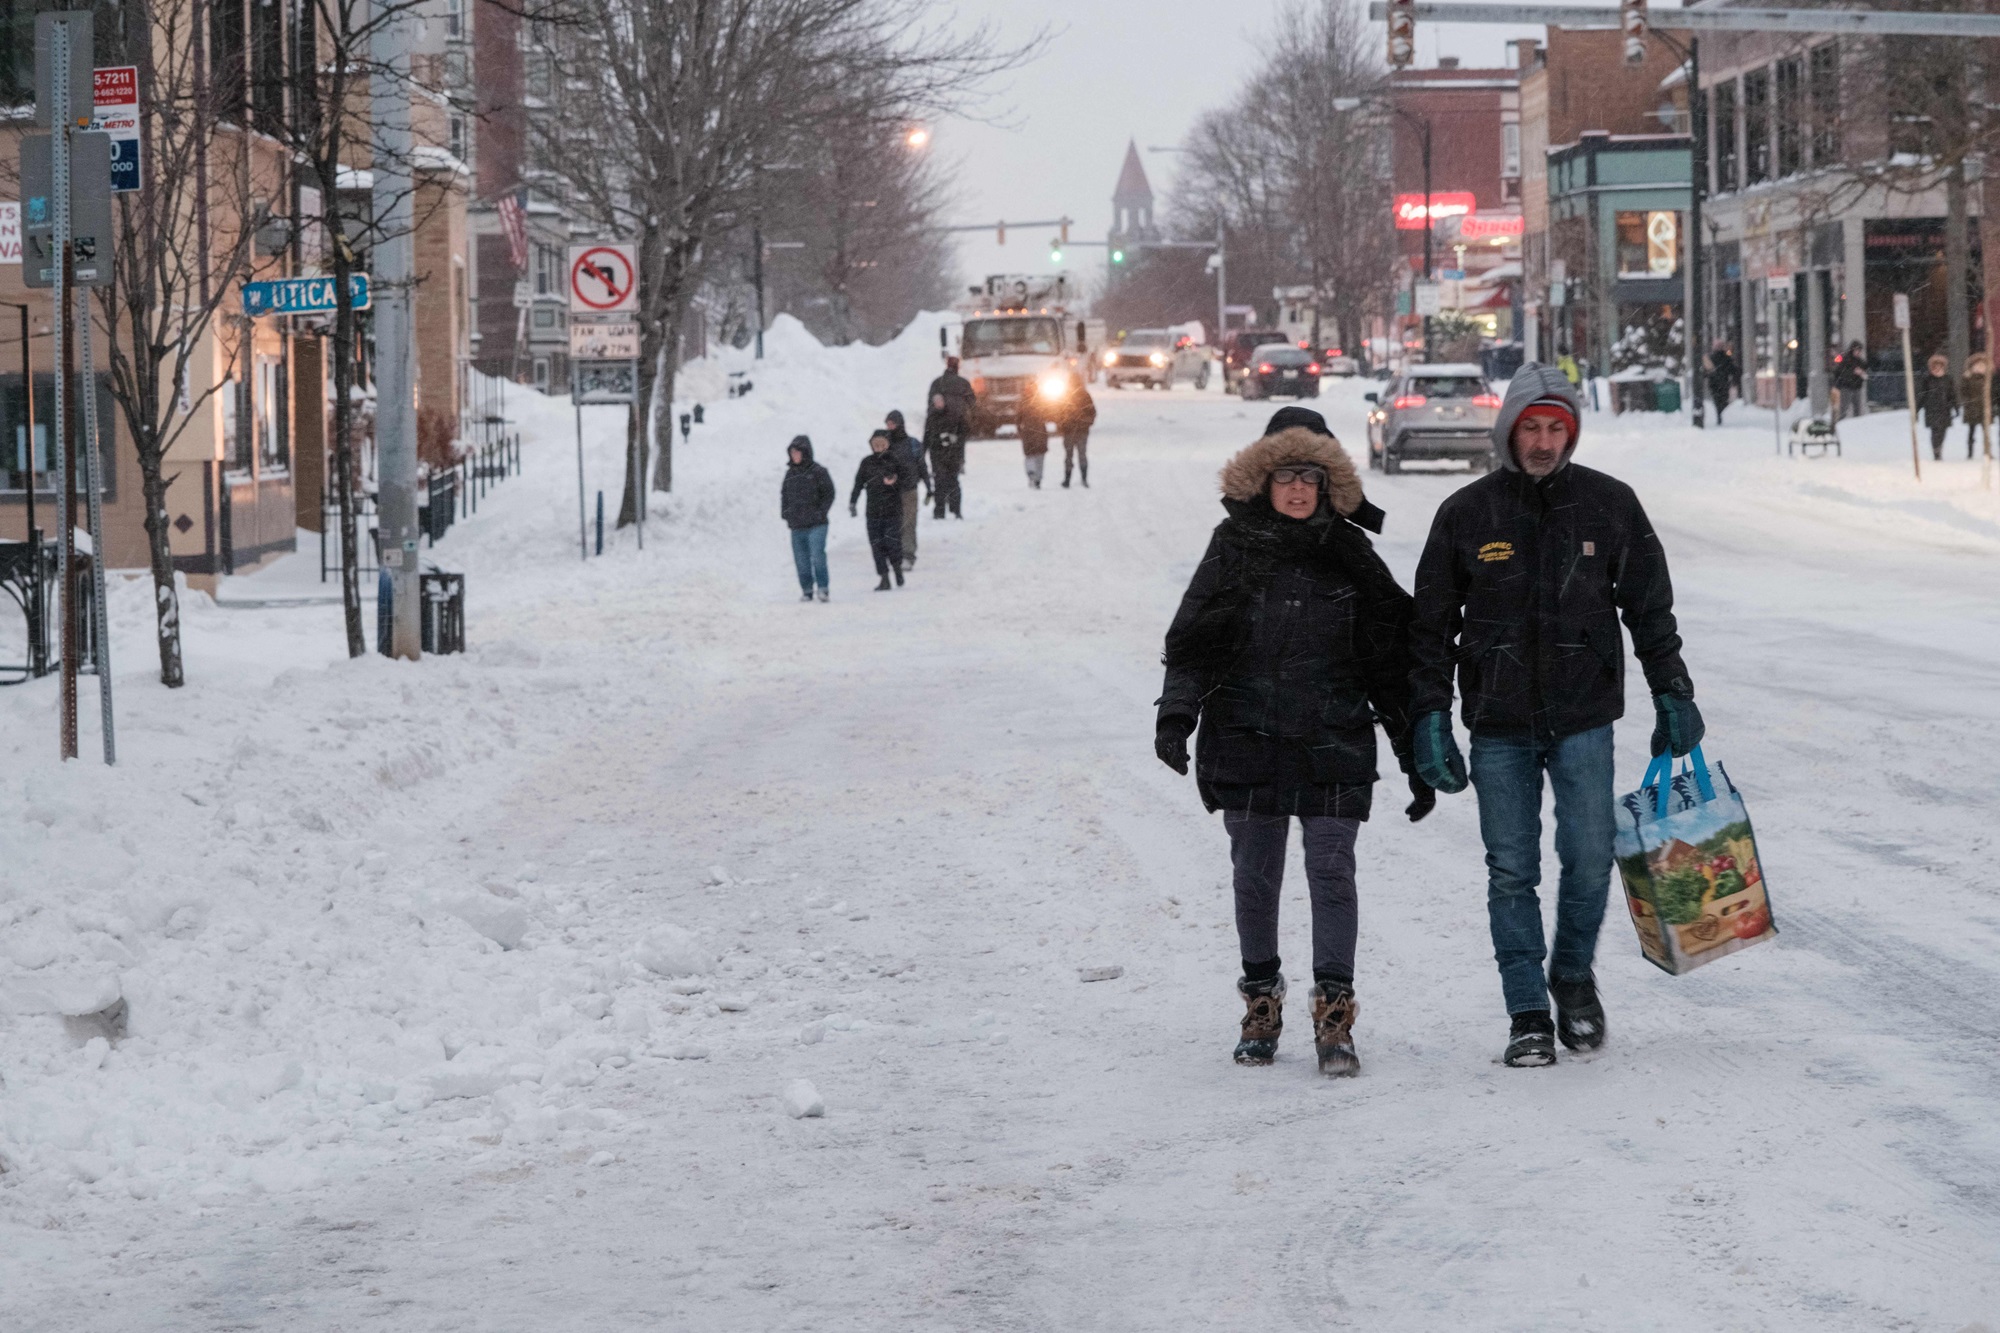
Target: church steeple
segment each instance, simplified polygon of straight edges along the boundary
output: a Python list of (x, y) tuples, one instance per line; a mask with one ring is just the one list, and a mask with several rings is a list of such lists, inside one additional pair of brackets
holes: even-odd
[(1114, 239), (1150, 239), (1153, 234), (1153, 194), (1134, 140), (1128, 140), (1128, 147), (1112, 198), (1114, 209), (1114, 223), (1112, 234)]

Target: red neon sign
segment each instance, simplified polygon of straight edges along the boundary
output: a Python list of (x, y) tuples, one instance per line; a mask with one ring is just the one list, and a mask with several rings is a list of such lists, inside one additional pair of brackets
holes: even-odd
[(1523, 235), (1525, 223), (1523, 215), (1484, 215), (1472, 214), (1461, 217), (1459, 227), (1459, 237), (1464, 240), (1488, 240), (1504, 238), (1516, 238)]
[[(1429, 196), (1429, 222), (1446, 217), (1462, 216), (1472, 213), (1477, 207), (1476, 196), (1470, 191), (1433, 191)], [(1405, 193), (1394, 196), (1393, 208), (1395, 227), (1401, 230), (1424, 230), (1427, 225), (1425, 214), (1425, 196), (1421, 193)]]

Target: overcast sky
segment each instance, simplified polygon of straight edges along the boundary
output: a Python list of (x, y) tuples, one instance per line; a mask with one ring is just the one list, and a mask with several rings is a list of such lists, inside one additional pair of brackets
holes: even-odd
[[(1149, 145), (1177, 145), (1201, 111), (1225, 103), (1252, 71), (1281, 6), (1278, 0), (1246, 0), (1234, 5), (1208, 0), (1156, 0), (1144, 5), (1093, 0), (961, 0), (952, 7), (966, 26), (990, 20), (1009, 42), (1023, 42), (1040, 27), (1051, 33), (1048, 47), (1033, 63), (1009, 76), (989, 107), (999, 124), (954, 120), (936, 126), (933, 149), (957, 174), (957, 222), (1073, 217), (1073, 236), (1101, 241), (1111, 221), (1110, 197), (1128, 139), (1137, 139), (1155, 194), (1163, 199), (1173, 176), (1174, 155), (1145, 153)], [(968, 283), (997, 272), (1047, 271), (1050, 228), (1010, 234), (1003, 248), (988, 233), (960, 237), (961, 270)], [(1468, 65), (1501, 63), (1505, 41), (1540, 29), (1419, 23), (1417, 64), (1432, 65), (1440, 55), (1457, 56)], [(1088, 291), (1103, 268), (1102, 247), (1071, 251), (1064, 266), (1084, 274)]]

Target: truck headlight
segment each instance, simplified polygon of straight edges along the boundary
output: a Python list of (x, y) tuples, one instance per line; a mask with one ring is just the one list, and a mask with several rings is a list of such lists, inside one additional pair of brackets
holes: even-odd
[(1102, 356), (1102, 365), (1108, 368), (1116, 365), (1117, 359), (1117, 355), (1115, 351), (1106, 350)]
[(1168, 358), (1164, 353), (1156, 351), (1150, 354), (1148, 359), (1151, 365), (1157, 368), (1166, 366), (1168, 362)]
[(1068, 387), (1067, 377), (1059, 373), (1051, 373), (1041, 375), (1037, 382), (1037, 389), (1042, 398), (1050, 400), (1058, 400), (1066, 396)]

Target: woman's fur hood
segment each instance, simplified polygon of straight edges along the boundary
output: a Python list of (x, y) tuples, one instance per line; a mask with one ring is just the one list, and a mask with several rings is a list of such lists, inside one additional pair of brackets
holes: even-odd
[(1241, 504), (1267, 492), (1270, 474), (1284, 464), (1320, 465), (1327, 474), (1326, 490), (1336, 512), (1343, 517), (1353, 517), (1366, 503), (1360, 479), (1351, 460), (1336, 439), (1301, 426), (1291, 426), (1266, 436), (1241, 450), (1219, 472), (1222, 495)]

